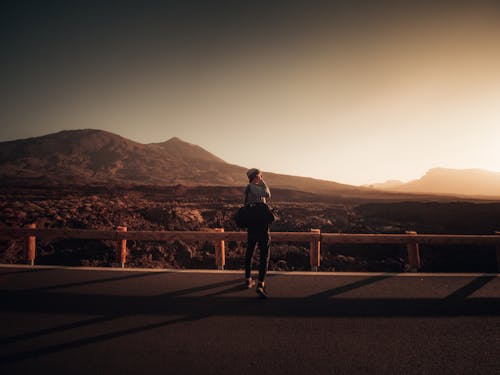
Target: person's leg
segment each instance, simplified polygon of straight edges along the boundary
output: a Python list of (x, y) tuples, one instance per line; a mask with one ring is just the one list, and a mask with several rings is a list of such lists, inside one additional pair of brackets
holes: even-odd
[(265, 279), (267, 272), (269, 262), (270, 254), (270, 236), (267, 228), (261, 232), (259, 238), (259, 252), (260, 257), (259, 276), (256, 291), (260, 298), (264, 299), (268, 297), (265, 285)]
[(260, 261), (259, 272), (259, 276), (258, 281), (263, 284), (265, 282), (265, 278), (267, 274), (270, 256), (270, 236), (268, 227), (261, 229), (258, 237), (259, 253)]
[(256, 233), (255, 231), (249, 228), (248, 230), (247, 243), (247, 248), (245, 256), (245, 278), (248, 279), (251, 277), (251, 266), (253, 253), (257, 242), (257, 238)]

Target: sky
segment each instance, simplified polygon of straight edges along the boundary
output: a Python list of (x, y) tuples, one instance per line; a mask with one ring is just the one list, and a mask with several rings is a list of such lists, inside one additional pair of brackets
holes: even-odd
[(90, 128), (106, 130), (141, 143), (162, 142), (174, 136), (200, 146), (232, 164), (275, 172), (312, 177), (357, 185), (396, 179), (406, 181), (419, 178), (432, 167), (478, 168), (500, 172), (500, 6), (493, 1), (407, 1), (205, 1), (48, 1), (2, 1), (0, 7), (0, 141), (33, 137), (64, 130)]

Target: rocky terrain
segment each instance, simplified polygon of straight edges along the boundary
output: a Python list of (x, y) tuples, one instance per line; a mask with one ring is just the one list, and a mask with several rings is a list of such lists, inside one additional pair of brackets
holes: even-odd
[[(39, 228), (70, 228), (111, 229), (123, 224), (132, 230), (205, 230), (222, 227), (227, 231), (237, 230), (232, 217), (241, 202), (244, 187), (189, 187), (180, 185), (167, 187), (151, 187), (69, 186), (48, 189), (42, 186), (22, 187), (0, 186), (0, 226), (16, 227), (35, 222)], [(491, 234), (500, 227), (500, 203), (455, 201), (401, 202), (372, 202), (311, 194), (283, 189), (273, 189), (272, 204), (280, 210), (281, 219), (272, 226), (272, 231), (308, 231), (312, 228), (320, 228), (322, 232), (363, 233), (403, 233), (407, 230), (415, 230), (420, 233), (454, 233)], [(129, 256), (126, 265), (133, 267), (179, 268), (215, 268), (214, 247), (212, 243), (160, 242), (128, 241)], [(322, 247), (321, 271), (382, 271), (403, 272), (408, 270), (405, 246), (344, 245)], [(40, 240), (37, 245), (37, 264), (52, 264), (106, 266), (116, 265), (114, 243), (109, 241), (55, 240), (46, 244)], [(422, 247), (423, 271), (494, 271), (496, 266), (494, 248)], [(305, 270), (309, 268), (308, 245), (299, 243), (273, 243), (270, 268), (274, 270)], [(22, 242), (1, 242), (0, 247), (0, 263), (24, 263), (25, 257)], [(226, 269), (242, 269), (246, 243), (228, 242), (226, 246)]]

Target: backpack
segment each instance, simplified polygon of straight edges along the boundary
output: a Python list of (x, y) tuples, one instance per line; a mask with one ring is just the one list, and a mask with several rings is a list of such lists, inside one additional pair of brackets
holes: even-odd
[(250, 211), (249, 213), (250, 206), (244, 205), (237, 210), (234, 216), (234, 220), (236, 224), (239, 228), (247, 228), (248, 224), (250, 221)]
[(279, 213), (277, 209), (271, 207), (265, 203), (258, 203), (254, 205), (245, 205), (239, 208), (235, 214), (234, 219), (237, 226), (241, 228), (246, 228), (253, 223), (261, 223), (270, 224), (275, 221), (279, 219)]

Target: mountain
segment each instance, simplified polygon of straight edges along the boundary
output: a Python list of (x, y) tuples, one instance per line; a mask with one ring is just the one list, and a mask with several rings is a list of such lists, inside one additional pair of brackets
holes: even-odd
[(426, 194), (440, 194), (464, 196), (479, 196), (500, 197), (500, 173), (477, 169), (457, 169), (435, 168), (428, 171), (424, 176), (419, 179), (397, 185), (389, 186), (382, 184), (374, 184), (369, 186), (376, 188), (389, 191), (398, 192)]
[(388, 190), (397, 188), (403, 185), (405, 183), (399, 180), (388, 180), (388, 181), (381, 183), (375, 183), (367, 185), (364, 185), (364, 186), (375, 189), (384, 190)]
[[(198, 186), (242, 186), (246, 184), (246, 168), (228, 163), (198, 146), (173, 138), (162, 143), (142, 144), (102, 130), (87, 129), (83, 130), (62, 131), (44, 136), (0, 143), (0, 177), (4, 183), (22, 184), (31, 183), (52, 185), (71, 184), (95, 184), (150, 185), (160, 186), (175, 185)], [(325, 194), (363, 195), (368, 189), (327, 181), (265, 172), (265, 180), (273, 187)]]
[(79, 183), (83, 184), (96, 183), (117, 183), (163, 185), (180, 184), (192, 184), (196, 181), (202, 184), (233, 184), (238, 182), (225, 172), (232, 171), (234, 167), (199, 147), (174, 138), (162, 143), (150, 144), (141, 144), (124, 138), (115, 134), (99, 130), (87, 129), (83, 130), (66, 131), (39, 137), (0, 143), (0, 177), (15, 179), (27, 178), (54, 183)]

